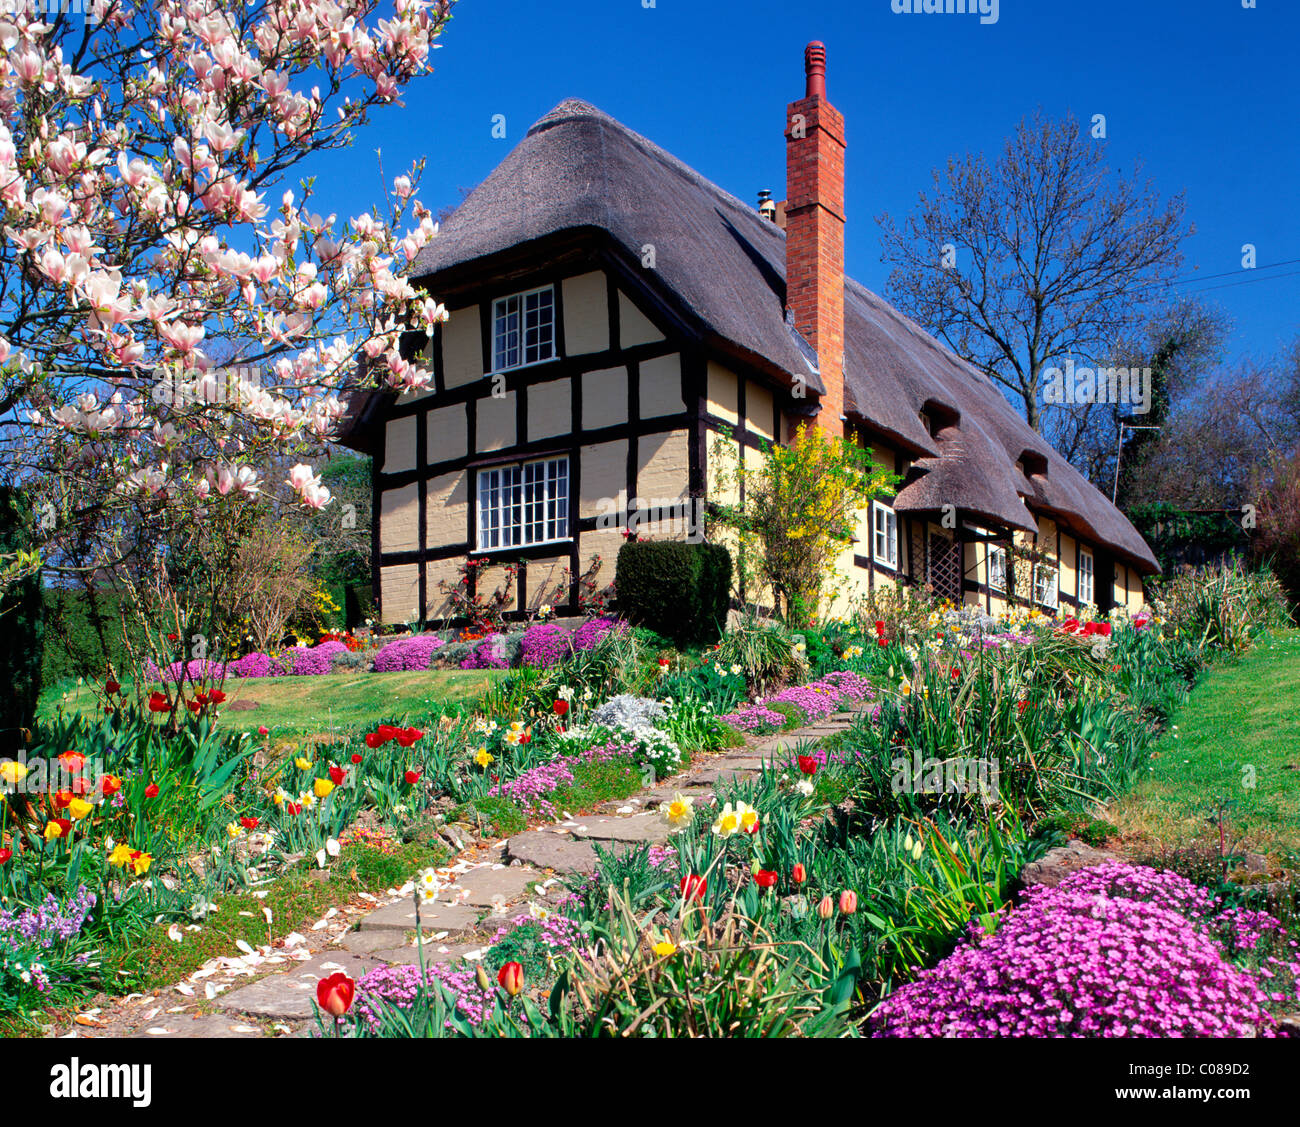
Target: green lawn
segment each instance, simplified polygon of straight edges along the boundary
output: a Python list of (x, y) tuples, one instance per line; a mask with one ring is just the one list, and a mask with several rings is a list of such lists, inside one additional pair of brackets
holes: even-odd
[(1208, 823), (1208, 808), (1223, 798), (1230, 802), (1226, 819), (1236, 843), (1255, 852), (1300, 849), (1300, 633), (1291, 629), (1259, 642), (1241, 661), (1215, 667), (1194, 690), (1187, 705), (1174, 716), (1174, 725), (1156, 745), (1149, 778), (1115, 807), (1122, 830), (1154, 837), (1171, 846), (1218, 836)]
[[(277, 735), (325, 735), (354, 729), (382, 720), (422, 715), (439, 703), (454, 704), (473, 701), (487, 688), (493, 673), (479, 670), (439, 670), (417, 672), (339, 673), (316, 676), (228, 680), (224, 687), (230, 698), (221, 715), (221, 722), (237, 730), (253, 731), (264, 725)], [(99, 705), (89, 687), (63, 687), (44, 693), (37, 715), (45, 720), (59, 711), (94, 711)], [(230, 705), (246, 701), (256, 702), (257, 707), (243, 712), (232, 709)]]

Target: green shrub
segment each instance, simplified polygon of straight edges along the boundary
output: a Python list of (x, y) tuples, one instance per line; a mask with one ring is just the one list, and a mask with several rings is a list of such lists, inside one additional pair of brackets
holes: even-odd
[(705, 644), (717, 639), (726, 623), (732, 568), (730, 553), (719, 545), (670, 541), (627, 542), (619, 551), (615, 581), (620, 613), (631, 622), (673, 639), (678, 645)]
[(80, 677), (101, 679), (110, 665), (121, 676), (130, 674), (127, 651), (123, 639), (119, 595), (98, 591), (92, 594), (83, 589), (47, 588), (43, 593), (46, 641), (42, 663), (42, 679), (45, 685), (53, 685), (64, 679)]

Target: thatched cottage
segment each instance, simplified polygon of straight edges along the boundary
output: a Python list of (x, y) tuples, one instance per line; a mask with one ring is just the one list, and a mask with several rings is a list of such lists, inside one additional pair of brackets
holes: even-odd
[(844, 272), (844, 122), (826, 97), (824, 48), (814, 43), (806, 50), (806, 95), (786, 109), (787, 198), (749, 207), (646, 139), (584, 101), (567, 100), (540, 119), (493, 173), (470, 194), (413, 263), (412, 275), (450, 309), (450, 320), (410, 347), (432, 367), (433, 385), (420, 394), (358, 393), (351, 401), (344, 442), (374, 457), (374, 592), (384, 621), (445, 615), (443, 588), (470, 557), (479, 586), (496, 587), (506, 565), (519, 565), (513, 609), (521, 615), (545, 599), (562, 612), (577, 596), (576, 579), (556, 592), (566, 570), (574, 577), (598, 554), (607, 581), (629, 522), (644, 536), (691, 534), (709, 487), (713, 442), (726, 429), (752, 458), (764, 442), (783, 441), (804, 421), (856, 438), (903, 479), (897, 493), (862, 512), (857, 540), (840, 564), (850, 593), (900, 581), (997, 611), (1011, 593), (1046, 610), (1141, 605), (1144, 577), (1159, 571), (1149, 547), (1122, 514), (1026, 423), (990, 380)]

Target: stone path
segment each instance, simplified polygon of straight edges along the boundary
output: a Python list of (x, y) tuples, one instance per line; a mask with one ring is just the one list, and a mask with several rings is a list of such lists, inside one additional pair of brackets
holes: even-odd
[[(700, 758), (698, 766), (633, 797), (606, 804), (590, 814), (526, 830), (507, 839), (470, 846), (437, 872), (440, 888), (434, 901), (423, 905), (419, 915), (426, 963), (481, 959), (493, 935), (532, 905), (544, 910), (565, 894), (564, 877), (592, 872), (596, 865), (595, 843), (606, 849), (667, 841), (671, 831), (656, 809), (679, 791), (706, 807), (718, 784), (756, 778), (765, 764), (789, 762), (799, 748), (844, 731), (858, 713), (842, 712), (801, 729), (748, 742), (745, 746)], [(257, 948), (243, 945), (237, 954), (211, 960), (186, 980), (168, 990), (121, 999), (102, 1010), (83, 1011), (66, 1037), (233, 1037), (309, 1035), (313, 1028), (312, 1007), (318, 979), (340, 970), (354, 978), (380, 966), (418, 962), (412, 883), (378, 897), (365, 894), (328, 912), (304, 935), (296, 933)]]

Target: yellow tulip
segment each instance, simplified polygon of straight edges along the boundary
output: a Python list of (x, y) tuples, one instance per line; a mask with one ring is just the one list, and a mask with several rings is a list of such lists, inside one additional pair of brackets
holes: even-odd
[(87, 816), (94, 808), (92, 804), (79, 797), (73, 797), (67, 808), (69, 813), (74, 820), (80, 820)]
[(44, 836), (47, 841), (59, 838), (63, 836), (63, 831), (61, 826), (57, 822), (51, 821), (47, 823), (44, 832)]
[(317, 797), (324, 799), (331, 793), (335, 785), (330, 779), (319, 778), (314, 781), (314, 791)]
[(313, 765), (311, 760), (300, 756), (295, 759), (295, 766), (300, 770), (305, 771), (310, 769)]
[(0, 782), (12, 785), (16, 785), (24, 780), (29, 771), (25, 764), (7, 760), (0, 763)]

